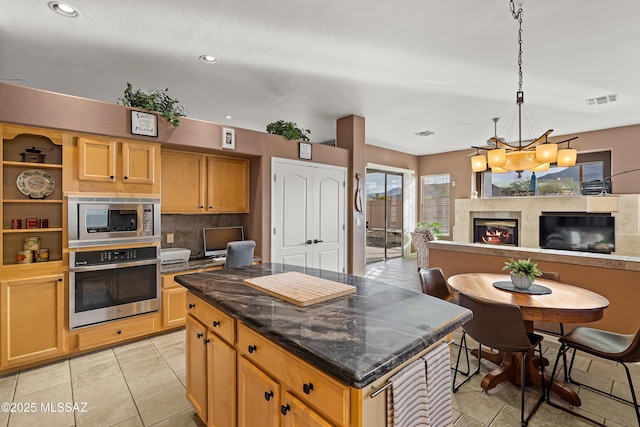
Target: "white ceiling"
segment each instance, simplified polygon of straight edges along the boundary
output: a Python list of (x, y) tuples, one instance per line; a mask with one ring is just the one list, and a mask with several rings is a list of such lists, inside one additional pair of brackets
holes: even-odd
[[(394, 2), (365, 0), (68, 0), (82, 15), (76, 19), (56, 15), (47, 7), (48, 0), (4, 1), (0, 15), (0, 80), (47, 90), (115, 103), (128, 82), (141, 89), (169, 89), (169, 94), (187, 108), (189, 117), (261, 131), (271, 122), (282, 118), (309, 129), (312, 142), (334, 141), (336, 119), (353, 113), (366, 118), (366, 143), (419, 155), (463, 149), (482, 144), (494, 134), (492, 117), (501, 117), (497, 133), (510, 141), (517, 140), (515, 93), (517, 89), (517, 22), (512, 18), (508, 0), (399, 0)], [(555, 129), (552, 136), (640, 123), (640, 2), (636, 0), (531, 0), (524, 2), (523, 65), (526, 116), (535, 120), (531, 132), (523, 123), (523, 139), (536, 137), (548, 129)], [(590, 107), (584, 100), (617, 93), (619, 101)], [(202, 53), (220, 57), (220, 64), (208, 65), (198, 61)], [(414, 133), (427, 130), (436, 134), (419, 138)]]

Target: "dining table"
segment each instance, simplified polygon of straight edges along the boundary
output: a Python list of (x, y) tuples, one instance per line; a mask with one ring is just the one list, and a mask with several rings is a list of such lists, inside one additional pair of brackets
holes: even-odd
[[(447, 281), (450, 288), (456, 293), (461, 293), (501, 303), (519, 305), (527, 332), (534, 332), (534, 321), (540, 321), (558, 323), (587, 323), (602, 319), (605, 310), (609, 305), (609, 301), (603, 296), (584, 288), (559, 282), (536, 278), (533, 287), (528, 290), (519, 290), (510, 285), (510, 275), (493, 273), (464, 273), (449, 277)], [(521, 385), (521, 370), (522, 356), (518, 353), (487, 351), (483, 348), (482, 357), (498, 365), (497, 369), (489, 373), (482, 379), (481, 386), (486, 392), (506, 380)], [(547, 377), (543, 378), (540, 371), (540, 363), (548, 365), (548, 361), (542, 355), (537, 356), (532, 353), (526, 357), (526, 384), (544, 384), (547, 388), (551, 380), (551, 391), (570, 404), (579, 407), (581, 402), (577, 392), (567, 383), (559, 379)]]

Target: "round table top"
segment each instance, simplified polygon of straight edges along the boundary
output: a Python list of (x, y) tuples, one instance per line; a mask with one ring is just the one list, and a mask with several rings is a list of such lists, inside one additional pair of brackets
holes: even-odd
[(595, 321), (603, 317), (604, 309), (608, 307), (609, 301), (604, 297), (594, 292), (579, 287), (548, 280), (536, 278), (535, 283), (551, 289), (551, 294), (541, 295), (534, 295), (502, 290), (495, 288), (492, 283), (499, 281), (510, 281), (510, 276), (506, 274), (484, 273), (466, 273), (452, 276), (448, 280), (448, 284), (453, 290), (477, 297), (504, 303), (514, 304), (520, 306), (524, 321), (544, 321), (562, 323), (579, 323)]

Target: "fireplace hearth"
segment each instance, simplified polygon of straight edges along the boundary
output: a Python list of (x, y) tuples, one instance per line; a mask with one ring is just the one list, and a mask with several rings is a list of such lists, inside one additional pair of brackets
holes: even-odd
[(476, 243), (499, 245), (518, 246), (518, 219), (508, 218), (503, 219), (497, 218), (473, 218), (473, 242)]

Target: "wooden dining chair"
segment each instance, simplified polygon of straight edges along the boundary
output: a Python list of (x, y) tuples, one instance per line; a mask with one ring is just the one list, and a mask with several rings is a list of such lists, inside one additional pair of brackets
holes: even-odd
[[(561, 345), (554, 366), (551, 379), (555, 378), (559, 360), (564, 357), (565, 378), (569, 382), (625, 403), (633, 405), (639, 426), (640, 426), (640, 412), (630, 372), (627, 364), (640, 362), (640, 330), (634, 334), (621, 334), (588, 327), (578, 327), (559, 339)], [(577, 381), (571, 377), (571, 373), (575, 357), (577, 351), (581, 351), (593, 356), (620, 363), (625, 369), (632, 398), (631, 401), (594, 387)], [(577, 413), (563, 406), (558, 405), (550, 400), (550, 388), (547, 394), (547, 402), (551, 405), (590, 421), (598, 425), (604, 425), (587, 417), (582, 413)], [(566, 364), (566, 353), (573, 348), (573, 352), (568, 370)]]
[[(544, 337), (526, 331), (524, 320), (519, 306), (506, 303), (501, 303), (465, 294), (459, 292), (458, 297), (459, 305), (469, 309), (473, 312), (473, 318), (463, 325), (463, 329), (478, 343), (478, 365), (475, 371), (466, 379), (456, 386), (455, 381), (456, 374), (454, 370), (454, 384), (453, 393), (457, 392), (462, 385), (480, 371), (482, 356), (482, 346), (484, 345), (503, 352), (520, 353), (522, 358), (521, 363), (521, 425), (526, 426), (545, 398), (545, 386), (542, 380), (541, 397), (525, 419), (525, 399), (526, 371), (526, 360), (528, 353), (536, 348), (541, 352), (541, 343)], [(540, 356), (540, 373), (544, 379), (544, 364)]]
[[(458, 300), (448, 287), (445, 277), (441, 269), (437, 267), (432, 268), (419, 269), (419, 275), (422, 291), (423, 293), (451, 303), (458, 304)], [(459, 346), (457, 343), (452, 344), (459, 347), (458, 358), (461, 352), (465, 352), (466, 364), (466, 371), (457, 371), (463, 375), (468, 376), (470, 371), (470, 366), (468, 350), (466, 339), (466, 335), (463, 330)], [(451, 369), (458, 369), (458, 364), (457, 365)]]

